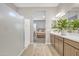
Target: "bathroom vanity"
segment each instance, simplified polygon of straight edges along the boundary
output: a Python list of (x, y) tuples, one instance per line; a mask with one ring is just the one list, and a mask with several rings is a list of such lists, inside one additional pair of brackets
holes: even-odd
[(58, 33), (54, 32), (51, 32), (50, 36), (50, 40), (52, 47), (54, 47), (56, 51), (57, 51), (59, 55), (64, 56), (79, 56), (79, 34), (73, 33), (67, 33), (66, 35), (62, 35)]

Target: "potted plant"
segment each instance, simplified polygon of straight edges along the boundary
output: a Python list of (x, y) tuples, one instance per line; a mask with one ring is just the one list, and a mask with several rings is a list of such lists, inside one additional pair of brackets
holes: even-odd
[(64, 34), (64, 32), (66, 29), (68, 25), (68, 19), (66, 18), (60, 18), (59, 21), (58, 19), (54, 25), (54, 28), (57, 28), (60, 33), (61, 31), (61, 34)]
[(78, 30), (79, 26), (79, 19), (75, 19), (70, 22), (70, 26), (73, 31), (73, 32), (77, 30)]
[(66, 18), (61, 18), (55, 22), (53, 28), (56, 28), (56, 31), (61, 32), (61, 34), (66, 34), (64, 32), (68, 30), (68, 32), (75, 32), (75, 31), (79, 32), (79, 19), (76, 19), (70, 20)]

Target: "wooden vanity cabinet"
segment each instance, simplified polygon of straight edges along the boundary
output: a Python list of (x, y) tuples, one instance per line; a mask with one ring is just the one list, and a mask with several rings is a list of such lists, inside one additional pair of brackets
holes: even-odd
[(76, 49), (76, 56), (79, 56), (79, 50)]
[(56, 35), (55, 38), (55, 48), (59, 54), (59, 55), (63, 56), (63, 38), (59, 36)]
[(50, 41), (53, 48), (54, 46), (55, 43), (54, 42), (54, 35), (52, 34), (50, 34)]
[(68, 39), (64, 39), (64, 56), (79, 56), (79, 47), (78, 49), (79, 45), (78, 47), (79, 43)]
[(51, 34), (50, 36), (50, 40), (51, 44), (56, 50), (60, 56), (79, 56), (79, 42), (74, 41), (70, 39), (65, 38), (54, 34)]
[(63, 38), (60, 38), (58, 42), (59, 42), (59, 46), (58, 44), (59, 48), (59, 51), (58, 51), (61, 56), (65, 55), (64, 54), (64, 45)]
[(50, 38), (51, 40), (50, 39), (51, 43), (51, 45), (52, 43), (54, 48), (55, 48), (59, 55), (63, 56), (63, 38), (56, 35), (51, 34)]
[(71, 46), (66, 43), (64, 43), (64, 56), (75, 56), (76, 55), (75, 51), (76, 52), (74, 47)]
[(59, 47), (57, 46), (59, 45), (58, 42), (58, 38), (55, 34), (54, 38), (54, 42), (55, 40), (54, 46), (57, 52), (58, 52)]

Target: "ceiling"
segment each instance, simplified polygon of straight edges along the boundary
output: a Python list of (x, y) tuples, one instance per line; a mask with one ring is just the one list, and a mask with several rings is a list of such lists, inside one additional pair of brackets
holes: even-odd
[(58, 3), (15, 3), (13, 4), (17, 7), (56, 7), (60, 4)]

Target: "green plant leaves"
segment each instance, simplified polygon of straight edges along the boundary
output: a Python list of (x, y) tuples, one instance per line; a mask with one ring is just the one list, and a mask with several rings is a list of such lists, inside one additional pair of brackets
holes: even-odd
[(69, 31), (69, 29), (73, 30), (77, 30), (79, 27), (79, 19), (76, 19), (70, 20), (66, 18), (61, 18), (55, 22), (53, 28), (56, 28), (60, 30), (66, 29), (64, 30), (68, 29)]
[(66, 18), (60, 18), (57, 22), (57, 28), (61, 30), (66, 29), (68, 22)]
[(71, 27), (73, 30), (77, 30), (79, 27), (79, 19), (74, 19), (76, 20), (71, 21)]

